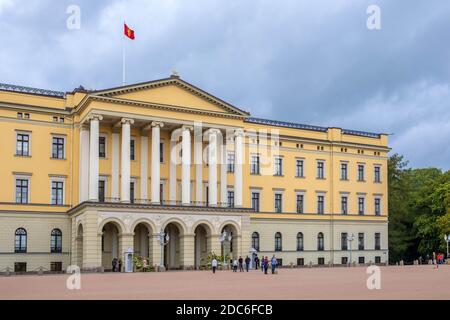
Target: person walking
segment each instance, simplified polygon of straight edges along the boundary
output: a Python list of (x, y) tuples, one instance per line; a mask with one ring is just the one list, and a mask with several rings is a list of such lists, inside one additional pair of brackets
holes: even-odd
[(236, 258), (233, 262), (233, 272), (237, 272), (238, 266), (238, 261)]
[(255, 270), (258, 270), (259, 268), (259, 261), (260, 263), (259, 258), (256, 254), (254, 261), (255, 263)]
[(275, 256), (274, 254), (271, 260), (271, 268), (272, 274), (275, 274), (276, 270), (276, 269), (278, 262)]
[(114, 258), (112, 261), (112, 272), (116, 272), (117, 265), (118, 261), (117, 258)]
[(247, 256), (245, 260), (246, 272), (249, 272), (249, 270), (251, 259)]
[(120, 258), (118, 262), (119, 268), (117, 272), (122, 272), (122, 261)]
[(262, 265), (263, 265), (264, 274), (267, 274), (269, 261), (268, 257), (266, 256), (263, 261)]
[(264, 266), (265, 258), (263, 255), (261, 258), (261, 263), (260, 261), (261, 265), (261, 271), (264, 272)]
[(239, 263), (239, 268), (240, 272), (244, 272), (243, 263), (244, 262), (242, 257), (240, 256), (238, 261)]
[(211, 263), (213, 274), (217, 273), (216, 272), (217, 266), (218, 266), (218, 262), (215, 257), (214, 257)]

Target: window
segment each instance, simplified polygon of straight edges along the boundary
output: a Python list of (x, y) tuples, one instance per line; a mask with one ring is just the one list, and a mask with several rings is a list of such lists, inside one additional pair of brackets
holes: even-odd
[(304, 238), (303, 233), (299, 232), (297, 235), (297, 251), (303, 251), (304, 249)]
[(29, 198), (29, 180), (27, 179), (23, 179), (19, 178), (17, 179), (16, 180), (16, 203), (19, 204), (28, 204)]
[(347, 215), (348, 213), (348, 196), (341, 196), (341, 212), (343, 215)]
[(318, 251), (324, 251), (324, 237), (323, 233), (319, 233), (318, 235), (317, 242), (318, 247)]
[(381, 237), (380, 233), (375, 233), (375, 250), (381, 250)]
[(282, 267), (283, 265), (283, 259), (276, 259), (277, 261), (277, 267)]
[(230, 173), (234, 173), (235, 171), (235, 154), (233, 153), (228, 153), (227, 158), (227, 172)]
[(260, 250), (260, 242), (259, 233), (255, 232), (252, 235), (252, 248), (258, 251)]
[(162, 205), (164, 202), (164, 185), (162, 182), (160, 185), (160, 201)]
[(20, 228), (15, 231), (15, 253), (26, 253), (27, 251), (27, 233), (25, 229), (21, 228)]
[(381, 168), (379, 166), (375, 166), (374, 169), (374, 182), (376, 183), (380, 183), (381, 181)]
[(343, 265), (347, 265), (348, 263), (348, 257), (342, 257), (341, 260), (341, 264)]
[(358, 197), (358, 214), (360, 215), (364, 215), (365, 211), (365, 198), (363, 197)]
[(50, 267), (50, 271), (53, 272), (62, 272), (62, 262), (51, 262)]
[(102, 136), (100, 136), (99, 139), (99, 157), (102, 158), (106, 158), (106, 137)]
[(135, 141), (136, 140), (132, 139), (130, 141), (130, 160), (134, 161), (135, 159)]
[(321, 257), (322, 258), (318, 258), (318, 265), (325, 265), (325, 258)]
[(164, 163), (164, 143), (160, 143), (160, 163)]
[(358, 250), (365, 250), (364, 241), (364, 233), (359, 233), (358, 236)]
[(324, 179), (324, 162), (322, 161), (318, 161), (317, 164), (317, 178), (320, 179)]
[(51, 233), (51, 253), (61, 253), (62, 251), (62, 232), (58, 229), (54, 229)]
[(228, 206), (229, 208), (233, 208), (234, 206), (235, 199), (234, 195), (235, 195), (234, 191), (228, 191)]
[(346, 163), (341, 163), (341, 180), (348, 180), (348, 164)]
[(26, 272), (27, 270), (27, 263), (23, 262), (15, 262), (14, 265), (14, 272), (18, 273), (21, 272)]
[(381, 214), (381, 200), (380, 198), (376, 198), (374, 199), (375, 211), (375, 215), (380, 216)]
[(361, 264), (365, 264), (365, 257), (359, 257), (358, 259), (358, 263)]
[(61, 137), (53, 137), (52, 142), (52, 158), (55, 159), (64, 159), (64, 151), (65, 139)]
[(135, 203), (135, 182), (133, 181), (131, 182), (130, 183), (130, 203)]
[(57, 116), (53, 116), (53, 120), (54, 122), (58, 122), (58, 117)]
[(105, 202), (105, 181), (103, 180), (99, 180), (98, 188), (98, 198), (101, 203)]
[(17, 117), (20, 119), (24, 118), (23, 117), (23, 113), (19, 112), (18, 114), (17, 112)]
[(209, 206), (209, 186), (206, 186), (205, 190), (206, 196), (205, 194), (206, 206)]
[(51, 200), (51, 204), (54, 205), (63, 205), (64, 203), (64, 198), (63, 200), (64, 194), (63, 189), (64, 183), (61, 181), (52, 181)]
[(297, 266), (304, 266), (304, 258), (297, 258)]
[(275, 251), (278, 252), (282, 251), (282, 236), (280, 232), (277, 232), (275, 235)]
[(304, 160), (297, 159), (296, 162), (296, 177), (303, 178), (304, 176)]
[(324, 197), (323, 195), (319, 195), (318, 198), (318, 203), (317, 208), (318, 214), (324, 214)]
[(358, 181), (364, 181), (364, 165), (360, 164), (359, 166), (358, 164)]
[(304, 213), (304, 195), (302, 194), (297, 194), (297, 201), (296, 205), (297, 209), (297, 213), (301, 213), (300, 214)]
[(259, 212), (260, 210), (260, 193), (258, 192), (252, 192), (252, 208), (255, 212)]
[(283, 158), (281, 157), (275, 157), (275, 162), (274, 175), (277, 176), (282, 176), (283, 174)]
[(251, 158), (251, 174), (258, 175), (260, 174), (260, 159), (259, 155), (252, 155)]
[(19, 156), (30, 156), (30, 135), (28, 134), (23, 134), (19, 133), (17, 134), (16, 149), (16, 155)]
[(381, 264), (381, 257), (380, 256), (376, 256), (375, 259), (375, 263), (377, 264)]
[(277, 213), (281, 213), (282, 211), (282, 196), (284, 196), (280, 193), (276, 193), (275, 196), (275, 212)]
[(341, 233), (341, 250), (343, 251), (347, 251), (348, 249), (348, 234), (346, 233)]

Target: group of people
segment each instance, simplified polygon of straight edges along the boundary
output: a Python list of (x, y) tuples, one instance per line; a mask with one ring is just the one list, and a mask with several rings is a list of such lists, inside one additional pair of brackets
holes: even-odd
[(121, 272), (122, 268), (122, 260), (115, 258), (112, 261), (112, 272)]
[[(276, 269), (278, 265), (278, 261), (274, 255), (270, 260), (267, 256), (261, 258), (261, 261), (257, 255), (254, 259), (254, 265), (256, 270), (261, 269), (266, 274), (268, 274), (268, 270), (270, 265), (272, 274), (276, 274)], [(248, 255), (245, 260), (241, 257), (238, 259), (230, 259), (230, 266), (232, 266), (233, 272), (238, 272), (238, 268), (240, 272), (244, 272), (244, 267), (246, 272), (249, 272), (250, 264), (251, 260)], [(213, 273), (217, 273), (216, 272), (218, 265), (218, 261), (214, 257), (211, 263)]]

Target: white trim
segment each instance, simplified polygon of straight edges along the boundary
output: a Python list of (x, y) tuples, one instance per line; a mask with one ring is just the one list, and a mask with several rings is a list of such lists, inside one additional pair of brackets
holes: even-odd
[[(66, 200), (66, 178), (58, 177), (51, 177), (50, 180), (50, 201), (49, 203), (53, 206), (58, 206), (65, 205), (66, 203), (65, 198)], [(52, 186), (53, 182), (61, 182), (63, 185), (62, 205), (52, 203)]]
[(13, 195), (14, 199), (13, 202), (16, 203), (17, 196), (16, 191), (16, 180), (20, 179), (21, 180), (26, 180), (28, 181), (27, 200), (27, 204), (30, 204), (31, 202), (31, 176), (25, 175), (14, 175), (13, 178)]
[[(51, 133), (50, 138), (50, 158), (56, 160), (67, 160), (66, 154), (67, 152), (67, 136), (63, 134), (61, 134)], [(53, 138), (59, 138), (63, 139), (64, 143), (63, 148), (63, 158), (53, 158)]]
[(15, 156), (19, 156), (21, 155), (17, 155), (17, 148), (18, 134), (27, 135), (28, 135), (29, 139), (28, 144), (28, 148), (29, 152), (27, 156), (22, 156), (25, 157), (31, 157), (32, 155), (32, 133), (31, 131), (21, 130), (16, 130), (16, 136), (14, 147), (14, 154)]
[[(99, 159), (107, 160), (108, 158), (108, 146), (109, 134), (105, 133), (100, 133), (99, 136), (99, 147), (100, 145), (100, 138), (103, 137), (105, 138), (105, 157), (100, 157), (100, 152), (99, 154)], [(99, 150), (100, 151), (100, 147)]]

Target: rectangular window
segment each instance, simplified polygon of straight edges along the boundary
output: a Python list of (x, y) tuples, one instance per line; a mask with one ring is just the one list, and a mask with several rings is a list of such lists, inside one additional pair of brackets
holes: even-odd
[(341, 260), (341, 264), (343, 265), (347, 265), (348, 263), (348, 257), (342, 257)]
[(276, 193), (275, 196), (275, 212), (277, 213), (281, 213), (282, 211), (282, 194), (280, 193)]
[(206, 206), (209, 206), (209, 186), (206, 186), (205, 193), (206, 193), (205, 198), (206, 202)]
[(365, 250), (364, 241), (364, 233), (359, 233), (358, 236), (358, 250)]
[(51, 262), (50, 267), (50, 271), (53, 272), (62, 272), (62, 262)]
[(298, 160), (300, 159), (296, 160), (296, 177), (303, 178), (304, 176), (304, 160)]
[(318, 258), (318, 265), (325, 265), (325, 258)]
[(276, 259), (277, 261), (277, 267), (282, 267), (283, 265), (283, 259)]
[(30, 154), (30, 150), (29, 146), (30, 138), (29, 134), (17, 134), (16, 151), (16, 155), (19, 156), (29, 156)]
[(18, 273), (23, 272), (27, 272), (27, 263), (23, 262), (15, 262), (14, 265), (14, 272)]
[(358, 164), (358, 181), (364, 181), (364, 165), (360, 164), (359, 166)]
[(375, 211), (375, 215), (380, 216), (381, 214), (381, 200), (380, 198), (376, 198), (374, 199)]
[(104, 203), (105, 201), (105, 181), (103, 180), (99, 180), (98, 188), (98, 196), (99, 202)]
[(320, 195), (318, 197), (318, 204), (317, 208), (318, 214), (324, 214), (324, 196)]
[(365, 213), (365, 198), (363, 197), (358, 197), (358, 214), (360, 215), (364, 215)]
[(297, 258), (297, 266), (304, 266), (304, 258)]
[(160, 143), (160, 163), (164, 163), (164, 143)]
[(228, 203), (227, 203), (229, 208), (233, 208), (234, 206), (235, 201), (234, 196), (234, 191), (228, 191)]
[(260, 174), (260, 159), (259, 155), (254, 155), (252, 156), (251, 157), (251, 174), (258, 175)]
[(359, 257), (358, 259), (358, 263), (361, 264), (365, 264), (365, 257)]
[(302, 194), (297, 194), (297, 201), (296, 205), (297, 209), (297, 213), (301, 213), (300, 214), (304, 213), (304, 195)]
[(19, 204), (26, 204), (28, 203), (29, 189), (29, 180), (27, 179), (16, 179), (16, 203)]
[(52, 181), (52, 187), (51, 204), (54, 205), (63, 205), (64, 203), (64, 198), (63, 200), (64, 194), (63, 189), (64, 183), (61, 181)]
[(64, 159), (64, 145), (65, 139), (60, 137), (53, 137), (52, 142), (52, 158), (55, 159)]
[(375, 250), (381, 250), (381, 237), (380, 233), (375, 233)]
[(234, 173), (235, 171), (235, 154), (233, 153), (228, 153), (227, 158), (227, 172), (230, 173)]
[(381, 264), (381, 257), (380, 256), (376, 256), (375, 259), (375, 263), (377, 264)]
[(106, 158), (106, 137), (99, 137), (99, 157), (102, 158)]
[(255, 212), (259, 212), (260, 210), (260, 193), (258, 192), (252, 192), (252, 208)]
[(341, 163), (341, 180), (348, 180), (348, 164), (346, 163)]
[(375, 166), (374, 169), (374, 182), (376, 183), (380, 183), (381, 181), (381, 168), (379, 166)]
[(131, 140), (130, 141), (130, 160), (134, 161), (135, 159), (135, 140), (133, 139)]
[(348, 249), (348, 234), (346, 233), (341, 233), (341, 250), (343, 251), (347, 251)]
[(317, 178), (320, 179), (324, 179), (324, 162), (322, 161), (318, 161), (317, 164)]
[(341, 212), (343, 215), (347, 215), (348, 213), (348, 197), (346, 196), (341, 196)]
[(275, 157), (275, 161), (274, 174), (276, 176), (282, 176), (283, 174), (283, 158), (279, 157)]
[(130, 203), (135, 203), (135, 182), (130, 182)]

